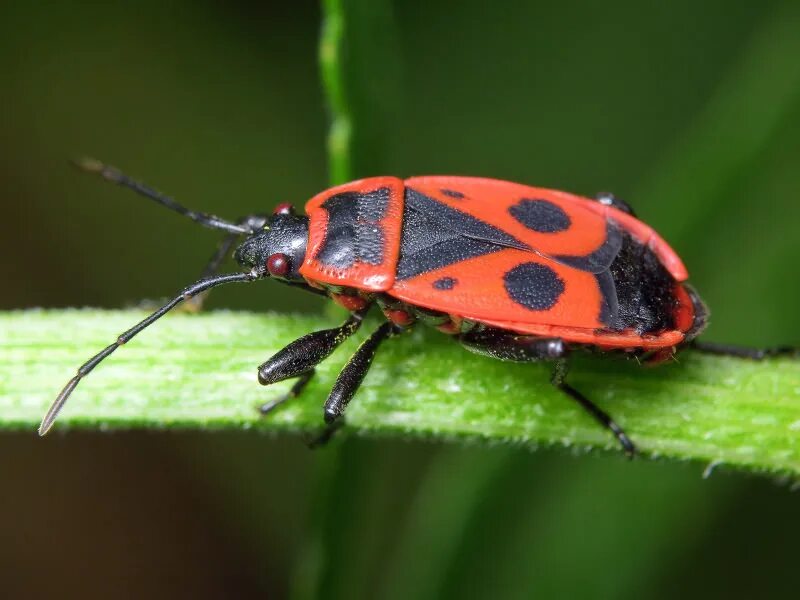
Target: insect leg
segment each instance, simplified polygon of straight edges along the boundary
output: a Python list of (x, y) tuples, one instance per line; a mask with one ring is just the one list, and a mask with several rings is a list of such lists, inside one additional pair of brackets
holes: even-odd
[(551, 381), (553, 385), (576, 401), (603, 426), (613, 432), (627, 455), (632, 457), (635, 452), (635, 447), (624, 431), (612, 418), (574, 388), (564, 381), (569, 367), (565, 358), (568, 350), (560, 338), (538, 338), (495, 329), (486, 329), (460, 335), (459, 339), (466, 348), (476, 353), (506, 361), (517, 362), (556, 361)]
[(383, 341), (399, 332), (399, 328), (391, 322), (385, 322), (364, 341), (342, 369), (324, 405), (324, 417), (326, 426), (322, 433), (308, 442), (309, 447), (314, 448), (323, 445), (329, 441), (333, 435), (344, 423), (343, 414), (348, 404), (357, 391), (368, 372), (378, 348)]
[(350, 401), (357, 391), (368, 372), (378, 348), (383, 341), (399, 332), (399, 328), (392, 323), (387, 321), (377, 328), (360, 346), (341, 371), (332, 389), (324, 406), (324, 419), (327, 424), (332, 424), (341, 417)]
[(696, 340), (691, 342), (690, 347), (700, 352), (716, 355), (727, 356), (760, 361), (768, 358), (781, 356), (800, 357), (800, 348), (789, 346), (781, 346), (769, 348), (752, 348), (733, 345), (699, 341)]
[(313, 377), (316, 371), (314, 367), (312, 367), (297, 376), (297, 380), (293, 385), (288, 392), (276, 398), (261, 405), (259, 409), (262, 415), (266, 415), (288, 400), (299, 396)]
[(527, 335), (521, 335), (506, 331), (495, 329), (485, 329), (480, 331), (466, 333), (458, 336), (459, 341), (469, 350), (475, 353), (510, 362), (533, 362), (547, 360), (553, 360), (564, 356), (567, 351), (563, 341), (558, 338), (543, 338)]
[(286, 395), (265, 404), (260, 409), (264, 415), (287, 400), (299, 394), (314, 374), (314, 367), (330, 355), (338, 346), (359, 329), (368, 309), (363, 309), (351, 314), (340, 327), (310, 333), (293, 342), (278, 352), (258, 368), (258, 381), (264, 386), (296, 377), (300, 378)]
[(581, 405), (595, 420), (614, 434), (628, 457), (632, 458), (636, 452), (635, 446), (624, 431), (611, 417), (578, 391), (564, 381), (568, 370), (568, 366), (566, 360), (562, 359), (556, 361), (551, 379), (551, 383), (560, 390), (568, 395)]

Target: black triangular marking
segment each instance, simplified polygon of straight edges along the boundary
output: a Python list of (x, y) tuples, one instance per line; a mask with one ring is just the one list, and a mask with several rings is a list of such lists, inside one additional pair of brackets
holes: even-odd
[(398, 280), (406, 279), (475, 257), (503, 250), (510, 247), (531, 250), (528, 246), (506, 233), (467, 214), (440, 203), (410, 188), (406, 188), (400, 256), (396, 276)]
[(459, 235), (507, 247), (523, 250), (532, 250), (528, 245), (502, 230), (466, 213), (439, 202), (411, 188), (406, 188), (405, 195), (405, 205), (407, 209), (423, 214), (430, 221), (437, 222), (438, 226), (450, 230)]

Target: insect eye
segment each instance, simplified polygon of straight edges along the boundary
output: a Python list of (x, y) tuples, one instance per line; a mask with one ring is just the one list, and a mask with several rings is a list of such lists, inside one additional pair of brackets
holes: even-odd
[(282, 203), (277, 205), (273, 211), (273, 215), (281, 215), (292, 214), (294, 213), (294, 209), (292, 205), (288, 203)]
[(289, 271), (289, 257), (282, 253), (276, 253), (269, 256), (266, 263), (267, 270), (271, 276), (278, 277), (283, 277), (287, 275)]

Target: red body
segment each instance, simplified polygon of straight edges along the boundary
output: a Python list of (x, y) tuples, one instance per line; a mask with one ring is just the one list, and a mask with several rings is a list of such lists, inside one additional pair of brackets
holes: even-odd
[[(310, 284), (348, 288), (364, 295), (384, 295), (410, 305), (448, 314), (455, 323), (467, 320), (520, 333), (560, 338), (568, 342), (594, 345), (603, 348), (638, 348), (654, 350), (680, 345), (695, 322), (696, 305), (683, 283), (689, 276), (680, 258), (653, 229), (622, 210), (573, 194), (489, 179), (447, 176), (429, 176), (406, 179), (379, 177), (360, 180), (324, 191), (310, 200), (305, 207), (309, 218), (308, 248), (300, 272)], [(588, 268), (575, 268), (567, 258), (589, 256), (603, 250), (609, 222), (652, 251), (674, 281), (673, 328), (642, 334), (633, 329), (611, 330), (599, 318), (603, 296), (597, 277)], [(501, 250), (459, 260), (411, 277), (397, 278), (404, 226), (404, 200), (408, 187), (435, 202), (508, 234), (523, 245), (509, 244)], [(363, 226), (382, 230), (383, 251), (380, 262), (357, 260), (343, 268), (321, 262), (318, 255), (329, 233), (329, 213), (323, 203), (337, 195), (377, 193), (388, 189), (388, 202), (377, 220), (366, 212), (355, 219)], [(562, 290), (553, 306), (532, 310), (509, 297), (502, 277), (517, 265), (540, 265), (556, 275)], [(534, 198), (552, 210), (563, 222), (556, 226), (531, 228), (513, 214), (521, 198)], [(440, 283), (458, 283), (448, 287)]]

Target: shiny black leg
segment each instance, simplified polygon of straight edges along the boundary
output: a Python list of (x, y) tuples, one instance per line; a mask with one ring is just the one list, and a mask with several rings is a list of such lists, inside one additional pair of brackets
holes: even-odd
[(258, 381), (263, 385), (268, 385), (295, 377), (300, 378), (286, 396), (265, 404), (261, 408), (262, 413), (268, 412), (286, 400), (299, 394), (313, 375), (315, 367), (332, 353), (338, 346), (359, 329), (367, 309), (353, 313), (340, 327), (310, 333), (289, 344), (260, 366), (258, 370)]
[(341, 371), (327, 400), (324, 407), (324, 419), (329, 426), (341, 417), (350, 401), (359, 388), (371, 365), (378, 348), (383, 341), (398, 332), (397, 327), (390, 322), (385, 322), (372, 333), (360, 346)]
[(635, 446), (621, 427), (608, 415), (582, 394), (564, 381), (569, 367), (564, 359), (556, 361), (551, 379), (551, 383), (560, 390), (568, 395), (577, 402), (599, 423), (614, 434), (628, 457), (632, 458), (636, 452)]
[(469, 350), (475, 353), (510, 362), (531, 362), (553, 360), (564, 356), (567, 351), (563, 341), (558, 338), (543, 338), (527, 335), (522, 335), (495, 329), (485, 329), (480, 331), (462, 334), (458, 336), (459, 341)]
[(399, 329), (390, 322), (386, 322), (373, 332), (369, 338), (363, 342), (341, 371), (324, 407), (324, 417), (326, 425), (320, 433), (307, 440), (307, 445), (313, 449), (327, 444), (338, 430), (344, 425), (345, 421), (343, 414), (347, 405), (359, 388), (370, 367), (376, 352), (382, 341), (397, 333)]
[(551, 380), (553, 385), (579, 403), (598, 422), (613, 433), (628, 456), (634, 456), (635, 447), (622, 428), (608, 415), (574, 388), (564, 381), (569, 367), (565, 358), (568, 350), (562, 340), (557, 338), (542, 338), (516, 334), (501, 330), (488, 329), (460, 335), (459, 339), (464, 346), (476, 353), (506, 361), (521, 362), (555, 361), (554, 371)]
[(695, 340), (691, 343), (690, 347), (700, 352), (722, 356), (728, 356), (758, 361), (773, 357), (784, 356), (796, 357), (800, 356), (800, 348), (789, 346), (781, 346), (769, 348), (753, 348)]

